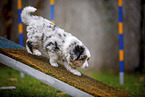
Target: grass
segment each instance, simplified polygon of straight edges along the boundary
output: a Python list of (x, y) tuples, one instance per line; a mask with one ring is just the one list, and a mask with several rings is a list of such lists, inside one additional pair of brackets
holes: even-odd
[(20, 72), (8, 67), (0, 67), (0, 87), (15, 86), (16, 88), (17, 89), (5, 90), (0, 90), (0, 97), (33, 97), (31, 96), (36, 97), (70, 97), (70, 96), (58, 90), (43, 83), (29, 76), (25, 75), (25, 77), (23, 80), (20, 76)]
[[(5, 66), (3, 67), (0, 66), (0, 87), (13, 86), (17, 87), (15, 88), (17, 89), (5, 90), (0, 90), (0, 96), (3, 97), (10, 97), (8, 96), (15, 97), (25, 97), (23, 96), (29, 97), (33, 97), (31, 96), (38, 97), (70, 97), (70, 96), (58, 90), (43, 83), (29, 76), (25, 75), (25, 77), (23, 80), (20, 76), (20, 72), (13, 69)], [(119, 78), (118, 73), (110, 72), (105, 72), (87, 71), (82, 71), (83, 73), (96, 79), (114, 87), (131, 95), (137, 97), (141, 97), (145, 96), (145, 75), (137, 74), (125, 74), (125, 83), (124, 85), (120, 85), (119, 82)]]
[(83, 70), (83, 73), (96, 79), (107, 84), (116, 88), (129, 94), (136, 97), (145, 97), (145, 74), (139, 74), (129, 73), (125, 73), (125, 75), (124, 84), (122, 85), (119, 84), (119, 74), (114, 72), (105, 72), (107, 71), (100, 72), (92, 71), (84, 72)]

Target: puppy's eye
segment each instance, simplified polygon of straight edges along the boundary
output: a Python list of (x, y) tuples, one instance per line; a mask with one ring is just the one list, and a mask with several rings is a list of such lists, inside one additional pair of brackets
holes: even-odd
[(83, 61), (86, 59), (84, 58), (79, 59), (82, 61)]

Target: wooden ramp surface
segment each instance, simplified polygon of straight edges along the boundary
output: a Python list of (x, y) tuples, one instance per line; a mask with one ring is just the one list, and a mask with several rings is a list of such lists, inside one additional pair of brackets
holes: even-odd
[(54, 67), (53, 67), (49, 64), (49, 60), (47, 58), (33, 55), (27, 53), (26, 49), (0, 49), (0, 53), (5, 54), (3, 55), (9, 56), (9, 57), (25, 64), (29, 66), (42, 72), (51, 76), (64, 82), (81, 90), (94, 96), (99, 96), (120, 97), (126, 97), (131, 96), (127, 94), (110, 86), (103, 83), (94, 79), (82, 74), (82, 76), (81, 77), (77, 76), (74, 75), (69, 72), (61, 65), (60, 64), (58, 68)]

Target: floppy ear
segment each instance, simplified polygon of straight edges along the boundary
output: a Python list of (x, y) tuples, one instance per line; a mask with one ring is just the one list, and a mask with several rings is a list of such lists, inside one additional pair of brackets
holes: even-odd
[(84, 47), (77, 45), (73, 48), (72, 52), (71, 57), (73, 60), (78, 60), (84, 51), (85, 50)]

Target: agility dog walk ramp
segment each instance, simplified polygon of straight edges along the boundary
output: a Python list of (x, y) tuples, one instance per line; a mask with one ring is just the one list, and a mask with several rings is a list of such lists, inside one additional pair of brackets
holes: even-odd
[(59, 65), (57, 68), (50, 65), (49, 62), (48, 58), (46, 58), (42, 56), (30, 55), (32, 54), (27, 53), (26, 49), (17, 44), (10, 41), (1, 37), (0, 38), (0, 63), (2, 63), (6, 65), (24, 73), (40, 81), (64, 92), (72, 96), (82, 97), (101, 96), (105, 96), (114, 97), (112, 96), (119, 97), (126, 97), (131, 96), (127, 94), (110, 86), (103, 83), (87, 76), (82, 74), (80, 77), (72, 74), (65, 69), (62, 65)]

